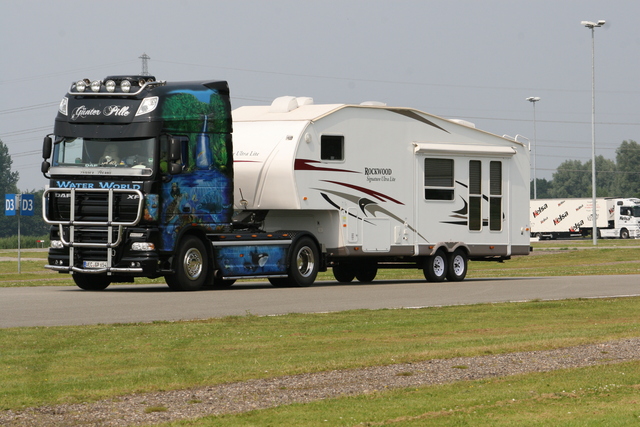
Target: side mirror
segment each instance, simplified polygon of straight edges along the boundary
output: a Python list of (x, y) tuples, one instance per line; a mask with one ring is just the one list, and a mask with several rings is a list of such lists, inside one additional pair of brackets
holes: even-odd
[(182, 171), (182, 165), (178, 164), (179, 163), (170, 162), (169, 165), (169, 173), (172, 175), (176, 175), (181, 173)]
[(50, 168), (50, 163), (46, 160), (42, 162), (41, 167), (41, 171), (43, 174), (47, 174), (48, 173)]
[(52, 140), (50, 136), (45, 136), (43, 143), (43, 159), (47, 159), (51, 156), (52, 148)]
[(169, 161), (172, 162), (176, 162), (180, 160), (181, 156), (182, 147), (181, 144), (181, 140), (177, 138), (171, 137), (169, 141)]

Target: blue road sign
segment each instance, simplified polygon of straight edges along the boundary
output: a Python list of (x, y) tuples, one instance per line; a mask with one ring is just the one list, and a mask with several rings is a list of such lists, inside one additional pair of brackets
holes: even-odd
[(16, 194), (6, 194), (5, 197), (5, 215), (8, 216), (15, 216), (17, 208), (16, 203)]
[(20, 214), (23, 216), (34, 216), (34, 194), (22, 194), (21, 199)]

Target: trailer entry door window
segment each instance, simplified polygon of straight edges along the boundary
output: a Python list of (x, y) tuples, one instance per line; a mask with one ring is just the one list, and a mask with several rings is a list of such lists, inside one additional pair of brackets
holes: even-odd
[(424, 170), (425, 200), (454, 200), (454, 163), (453, 159), (425, 158)]
[(482, 228), (482, 165), (481, 161), (477, 160), (471, 160), (469, 163), (469, 229), (475, 231), (480, 231)]
[(344, 136), (332, 135), (321, 135), (321, 160), (338, 161), (344, 160)]
[(489, 214), (490, 230), (495, 231), (502, 231), (502, 162), (498, 161), (490, 161), (490, 199)]

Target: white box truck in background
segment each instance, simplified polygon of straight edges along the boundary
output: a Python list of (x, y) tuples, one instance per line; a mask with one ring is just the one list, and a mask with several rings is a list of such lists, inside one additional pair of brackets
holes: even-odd
[[(530, 201), (531, 236), (543, 239), (551, 239), (586, 236), (591, 234), (593, 223), (593, 198), (560, 198), (558, 199), (536, 199)], [(640, 199), (630, 198), (596, 198), (596, 226), (598, 230), (598, 236), (604, 238), (640, 238)]]

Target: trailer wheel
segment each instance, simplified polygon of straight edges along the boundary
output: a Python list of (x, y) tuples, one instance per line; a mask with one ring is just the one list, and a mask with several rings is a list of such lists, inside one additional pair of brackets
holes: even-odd
[(289, 276), (290, 286), (305, 287), (310, 286), (314, 282), (319, 270), (319, 251), (316, 245), (312, 239), (308, 237), (302, 237), (291, 247), (288, 272)]
[(364, 283), (368, 283), (372, 282), (375, 278), (377, 274), (378, 269), (377, 262), (373, 261), (365, 262), (356, 265), (355, 276), (358, 280), (360, 282)]
[(94, 291), (98, 291), (106, 289), (110, 285), (111, 281), (110, 277), (106, 275), (84, 274), (75, 273), (72, 276), (75, 283), (78, 287), (84, 290)]
[(449, 255), (448, 260), (448, 268), (446, 277), (450, 281), (462, 281), (466, 277), (468, 265), (468, 259), (465, 251), (461, 249), (456, 249), (453, 253)]
[(447, 259), (445, 253), (439, 248), (434, 255), (427, 258), (426, 266), (423, 270), (426, 280), (430, 282), (441, 282), (445, 279), (447, 272)]
[(626, 228), (622, 228), (620, 232), (620, 238), (623, 239), (628, 239), (630, 235), (628, 230)]
[(333, 267), (333, 274), (336, 280), (341, 283), (351, 283), (356, 276), (354, 265), (347, 263), (344, 264), (339, 264)]
[(206, 249), (203, 243), (199, 238), (192, 236), (187, 236), (181, 242), (177, 253), (175, 270), (174, 274), (165, 276), (165, 281), (172, 290), (181, 291), (189, 291), (201, 289), (205, 284), (209, 268)]

